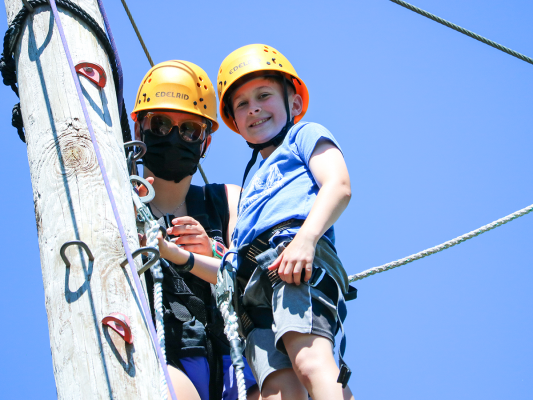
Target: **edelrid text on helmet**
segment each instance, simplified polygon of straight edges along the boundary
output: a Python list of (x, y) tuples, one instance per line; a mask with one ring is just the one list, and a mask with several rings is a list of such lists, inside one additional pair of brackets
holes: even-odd
[(140, 85), (131, 116), (135, 122), (140, 111), (159, 110), (181, 111), (201, 116), (213, 122), (211, 132), (218, 130), (216, 99), (214, 88), (209, 78), (203, 69), (190, 62), (178, 60), (171, 60), (156, 65), (149, 70)]
[(238, 133), (233, 121), (232, 113), (225, 113), (226, 101), (225, 95), (232, 92), (235, 88), (231, 87), (241, 78), (249, 74), (265, 71), (265, 73), (274, 72), (285, 75), (294, 86), (296, 93), (302, 97), (303, 103), (302, 113), (294, 118), (295, 123), (301, 120), (308, 107), (309, 97), (307, 88), (304, 82), (300, 79), (292, 65), (280, 52), (269, 46), (261, 44), (252, 44), (237, 49), (225, 58), (220, 67), (217, 79), (217, 89), (219, 97), (219, 108), (221, 116), (224, 122), (229, 128)]

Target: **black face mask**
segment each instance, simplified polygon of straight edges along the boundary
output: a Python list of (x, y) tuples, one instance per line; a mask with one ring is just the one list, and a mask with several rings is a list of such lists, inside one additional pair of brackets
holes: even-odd
[(196, 143), (185, 142), (180, 136), (178, 132), (178, 127), (174, 127), (170, 133), (163, 137), (154, 135), (149, 131), (143, 131), (144, 141), (147, 147), (147, 151), (143, 158), (145, 166), (159, 178), (170, 181), (179, 182), (186, 177), (192, 175), (196, 172), (201, 155), (202, 140)]

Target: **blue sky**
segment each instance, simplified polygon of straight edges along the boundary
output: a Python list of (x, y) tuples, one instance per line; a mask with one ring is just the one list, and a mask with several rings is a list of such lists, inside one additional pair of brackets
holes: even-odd
[[(132, 0), (128, 3), (155, 62), (176, 59), (190, 60), (205, 69), (214, 82), (222, 58), (238, 47), (252, 43), (263, 43), (275, 47), (288, 57), (310, 90), (310, 108), (304, 120), (324, 124), (340, 142), (351, 174), (353, 200), (336, 225), (338, 251), (349, 275), (406, 256), (460, 235), (533, 203), (532, 171), (533, 65), (518, 60), (385, 0), (345, 2), (292, 1), (246, 2), (188, 2)], [(360, 298), (349, 304), (347, 360), (353, 371), (350, 386), (358, 399), (530, 399), (533, 392), (532, 251), (533, 215), (529, 215), (449, 250), (392, 271), (357, 282)], [(17, 99), (7, 86), (0, 100), (0, 124), (3, 128), (4, 156), (0, 158), (6, 189), (2, 198), (4, 232), (0, 235), (4, 251), (0, 284), (0, 342), (0, 398), (56, 399), (26, 148), (10, 125), (11, 109)], [(531, 14), (533, 3), (523, 0), (461, 0), (412, 0), (413, 4), (522, 53), (533, 57)], [(138, 86), (149, 66), (119, 1), (105, 3), (125, 72), (124, 96), (130, 112)], [(212, 182), (239, 183), (250, 152), (240, 137), (221, 124), (203, 168)], [(5, 11), (1, 11), (0, 28), (7, 29)]]

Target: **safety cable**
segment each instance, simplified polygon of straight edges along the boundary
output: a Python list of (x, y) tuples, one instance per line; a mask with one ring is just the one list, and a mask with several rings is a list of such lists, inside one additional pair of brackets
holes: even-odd
[(473, 32), (463, 28), (457, 25), (419, 8), (413, 5), (401, 0), (390, 0), (390, 1), (406, 8), (430, 19), (466, 35), (470, 37), (506, 53), (522, 60), (531, 64), (533, 64), (533, 59), (515, 51), (477, 34)]
[(125, 232), (110, 184), (100, 151), (88, 112), (77, 74), (74, 65), (56, 5), (56, 0), (49, 0), (58, 30), (73, 79), (90, 135), (91, 139), (105, 186), (121, 238), (131, 272), (141, 304), (144, 318), (148, 325), (152, 341), (157, 353), (160, 364), (163, 371), (173, 400), (177, 400), (172, 383), (170, 379), (167, 366), (157, 336), (151, 316), (150, 310), (143, 295), (143, 289), (138, 276), (137, 269), (134, 263)]
[(104, 23), (109, 40), (111, 46), (115, 57), (118, 79), (118, 86), (117, 91), (119, 116), (122, 122), (123, 116), (123, 73), (121, 64), (118, 52), (107, 16), (102, 0), (97, 0), (101, 15), (102, 15)]
[[(151, 66), (151, 67), (155, 66), (142, 37), (132, 16), (127, 5), (125, 0), (121, 0), (121, 1), (130, 21), (134, 29), (138, 39), (144, 51)], [(201, 164), (198, 164), (198, 168), (205, 183), (205, 184), (209, 184), (207, 177), (204, 172)]]
[(151, 66), (152, 68), (154, 65), (153, 61), (144, 42), (135, 22), (133, 18), (125, 1), (126, 0), (121, 0), (124, 8), (133, 27), (140, 43), (146, 55)]
[(506, 216), (491, 223), (483, 226), (475, 230), (431, 248), (422, 251), (399, 260), (366, 270), (360, 273), (349, 276), (349, 282), (352, 282), (363, 279), (369, 276), (379, 273), (404, 265), (433, 254), (440, 252), (493, 229), (529, 213), (533, 210), (533, 204), (529, 206)]

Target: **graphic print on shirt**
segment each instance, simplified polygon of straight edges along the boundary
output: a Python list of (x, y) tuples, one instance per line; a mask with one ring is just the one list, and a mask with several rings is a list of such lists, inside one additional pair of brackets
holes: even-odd
[(282, 180), (283, 176), (279, 170), (278, 166), (275, 164), (270, 166), (265, 179), (256, 174), (249, 186), (249, 189), (244, 198), (241, 205), (241, 209), (239, 210), (239, 214), (243, 212), (251, 205), (258, 200), (271, 195), (274, 190), (282, 186), (283, 186)]

